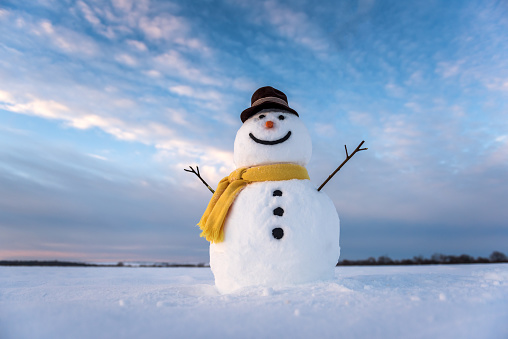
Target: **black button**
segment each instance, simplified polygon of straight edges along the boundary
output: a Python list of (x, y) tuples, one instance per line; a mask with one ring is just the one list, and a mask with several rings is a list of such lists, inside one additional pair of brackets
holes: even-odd
[(282, 196), (282, 191), (278, 190), (276, 190), (273, 192), (273, 196)]
[(279, 240), (283, 237), (284, 233), (283, 229), (278, 227), (279, 228), (274, 228), (272, 231), (272, 235), (275, 239)]
[(277, 207), (277, 208), (273, 210), (273, 214), (277, 216), (283, 216), (284, 211), (281, 207)]

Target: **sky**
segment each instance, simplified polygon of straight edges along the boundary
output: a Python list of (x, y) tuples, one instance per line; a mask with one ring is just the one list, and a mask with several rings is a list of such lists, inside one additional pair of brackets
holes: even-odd
[(436, 253), (488, 256), (494, 249), (508, 254), (508, 3), (504, 1), (293, 1), (271, 0), (164, 1), (146, 0), (20, 1), (1, 0), (0, 5), (0, 259), (49, 259), (110, 262), (123, 261), (208, 262), (208, 246), (196, 225), (212, 195), (198, 179), (182, 169), (198, 165), (203, 177), (213, 187), (233, 170), (233, 142), (241, 124), (240, 113), (250, 105), (250, 97), (257, 88), (268, 85), (282, 90), (309, 130), (313, 141), (313, 154), (307, 170), (318, 187), (345, 158), (344, 144), (352, 151), (363, 139), (368, 150), (357, 154), (322, 190), (334, 201), (341, 220), (341, 259), (360, 259), (385, 255), (396, 259)]

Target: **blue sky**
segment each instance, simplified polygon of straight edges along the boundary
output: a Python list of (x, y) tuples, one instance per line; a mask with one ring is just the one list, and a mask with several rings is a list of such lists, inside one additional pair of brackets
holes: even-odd
[(369, 150), (358, 154), (323, 190), (333, 199), (341, 218), (341, 258), (354, 259), (384, 255), (400, 258), (438, 253), (488, 256), (494, 249), (508, 253), (508, 5), (502, 1), (302, 1), (145, 1), (3, 1), (0, 5), (0, 259), (56, 259), (98, 261), (138, 260), (157, 261), (208, 261), (208, 246), (196, 226), (211, 194), (195, 177), (182, 170), (190, 165), (199, 165), (204, 178), (213, 186), (234, 168), (232, 158), (234, 137), (241, 124), (239, 116), (258, 87), (270, 85), (284, 91), (313, 137), (313, 156), (308, 168), (312, 180), (319, 186), (344, 158), (344, 143), (351, 149), (364, 139)]

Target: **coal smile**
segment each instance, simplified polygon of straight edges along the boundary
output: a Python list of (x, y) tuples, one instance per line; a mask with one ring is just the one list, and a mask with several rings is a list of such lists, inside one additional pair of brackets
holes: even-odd
[(271, 141), (263, 140), (257, 138), (251, 133), (249, 133), (250, 138), (256, 142), (257, 143), (265, 145), (274, 145), (285, 142), (287, 140), (288, 140), (291, 135), (291, 131), (287, 131), (289, 132), (283, 137), (279, 139)]

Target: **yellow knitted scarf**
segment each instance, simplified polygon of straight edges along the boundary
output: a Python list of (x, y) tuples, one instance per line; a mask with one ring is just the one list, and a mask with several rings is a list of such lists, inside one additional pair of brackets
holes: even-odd
[(224, 241), (224, 225), (226, 216), (238, 193), (248, 184), (253, 182), (274, 181), (278, 181), (296, 179), (309, 179), (308, 172), (304, 167), (294, 164), (272, 164), (247, 168), (243, 167), (235, 170), (231, 174), (220, 181), (217, 188), (208, 205), (198, 225), (202, 231), (200, 236), (211, 242), (218, 243)]

